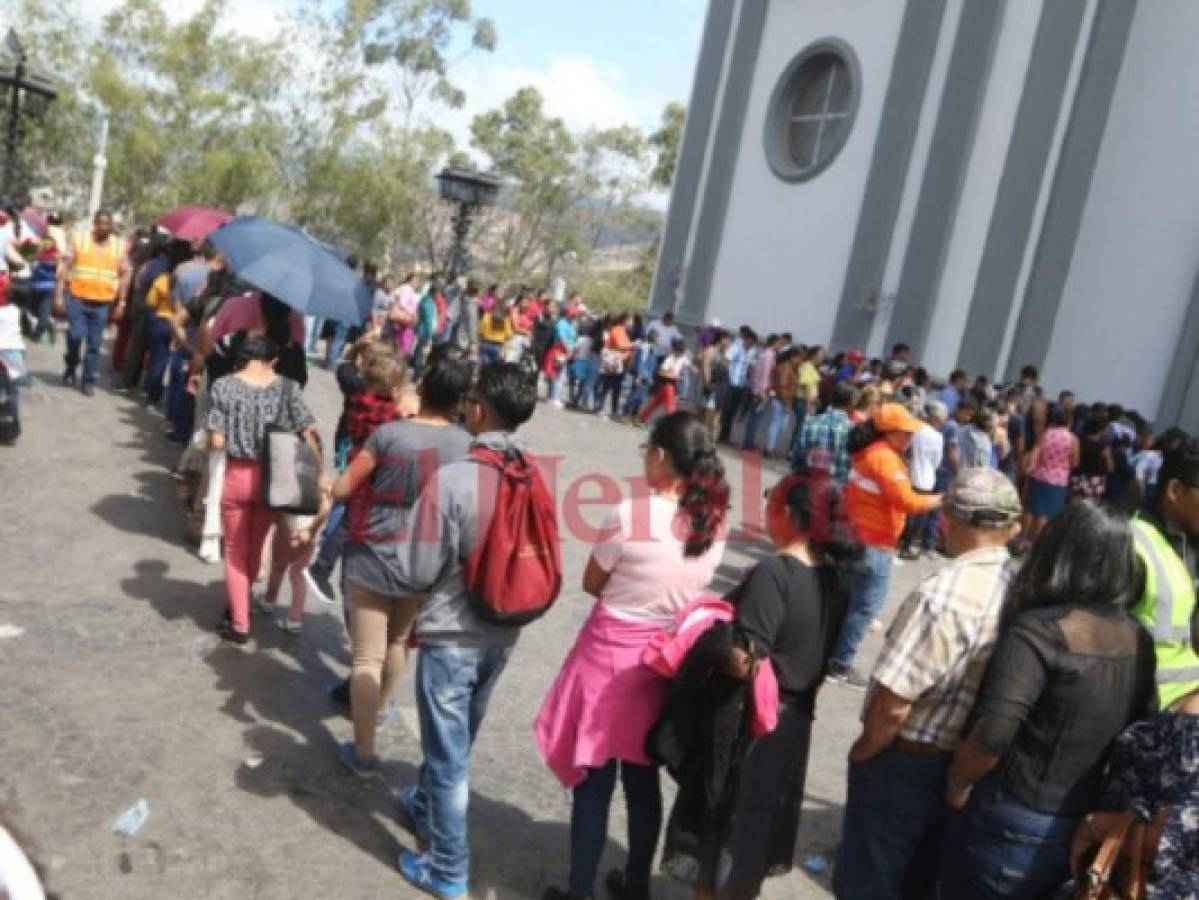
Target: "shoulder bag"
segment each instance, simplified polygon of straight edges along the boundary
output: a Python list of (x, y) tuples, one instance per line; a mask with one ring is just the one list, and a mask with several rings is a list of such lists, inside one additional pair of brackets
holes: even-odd
[(280, 408), (274, 422), (267, 426), (263, 446), (262, 502), (269, 510), (304, 515), (317, 515), (320, 507), (320, 461), (314, 458), (307, 441), (293, 428), (283, 428), (282, 424), (289, 408), (296, 386), (290, 379), (284, 379)]

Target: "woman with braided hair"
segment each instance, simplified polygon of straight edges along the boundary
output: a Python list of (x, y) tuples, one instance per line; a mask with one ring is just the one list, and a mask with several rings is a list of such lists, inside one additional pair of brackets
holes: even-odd
[(541, 755), (564, 786), (572, 790), (570, 889), (547, 888), (542, 900), (591, 897), (607, 835), (608, 811), (619, 771), (629, 812), (628, 860), (624, 871), (609, 873), (609, 890), (629, 899), (648, 898), (650, 874), (661, 825), (662, 807), (657, 768), (644, 753), (645, 738), (660, 712), (670, 681), (642, 664), (642, 654), (651, 639), (674, 621), (677, 614), (706, 590), (724, 553), (724, 525), (730, 494), (724, 471), (707, 426), (688, 412), (666, 414), (654, 426), (645, 447), (644, 474), (649, 490), (619, 504), (601, 527), (583, 578), (583, 589), (598, 599), (536, 720), (536, 738)]

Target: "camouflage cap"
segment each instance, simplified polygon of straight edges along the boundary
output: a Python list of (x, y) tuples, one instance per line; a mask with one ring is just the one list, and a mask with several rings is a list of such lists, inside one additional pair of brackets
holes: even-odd
[(998, 470), (987, 468), (967, 468), (960, 471), (951, 484), (944, 498), (945, 511), (956, 518), (978, 528), (1001, 528), (1015, 523), (1023, 512), (1018, 493), (1010, 480)]

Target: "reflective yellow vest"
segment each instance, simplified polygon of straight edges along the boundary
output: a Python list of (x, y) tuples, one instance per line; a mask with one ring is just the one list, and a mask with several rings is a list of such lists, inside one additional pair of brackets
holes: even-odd
[(112, 302), (118, 296), (122, 264), (125, 256), (125, 245), (123, 240), (114, 233), (102, 244), (97, 244), (90, 230), (85, 233), (73, 235), (72, 242), (74, 254), (73, 264), (68, 276), (68, 287), (71, 295), (77, 299), (93, 302)]
[(1196, 606), (1196, 587), (1184, 562), (1155, 525), (1135, 517), (1131, 523), (1136, 552), (1142, 561), (1145, 573), (1144, 592), (1131, 610), (1152, 634), (1155, 643), (1159, 702), (1164, 709), (1183, 696), (1199, 689), (1199, 656), (1192, 644), (1192, 621)]

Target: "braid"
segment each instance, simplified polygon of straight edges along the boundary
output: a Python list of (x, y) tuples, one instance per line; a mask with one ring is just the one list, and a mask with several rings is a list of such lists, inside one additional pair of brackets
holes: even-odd
[(702, 555), (712, 546), (725, 520), (729, 503), (729, 489), (723, 465), (714, 448), (707, 448), (697, 455), (693, 471), (687, 477), (686, 486), (679, 502), (680, 509), (689, 517), (689, 532), (684, 544), (684, 556), (691, 557)]

